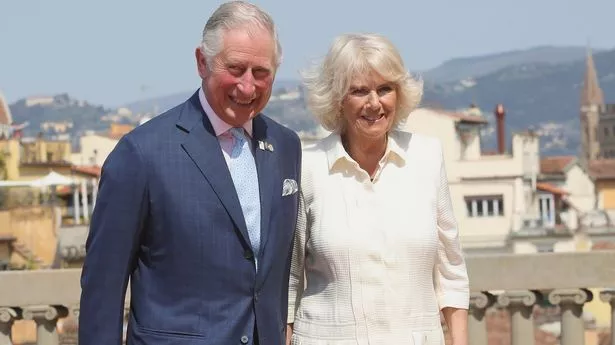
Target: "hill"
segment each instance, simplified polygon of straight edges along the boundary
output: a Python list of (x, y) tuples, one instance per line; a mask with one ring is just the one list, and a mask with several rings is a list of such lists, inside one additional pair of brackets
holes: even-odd
[[(531, 49), (471, 58), (454, 59), (425, 74), (425, 78), (431, 76), (436, 80), (451, 79), (444, 82), (436, 82), (427, 78), (423, 106), (434, 106), (450, 109), (466, 108), (472, 103), (477, 104), (490, 119), (493, 106), (502, 102), (507, 110), (506, 122), (508, 135), (512, 132), (532, 128), (542, 134), (542, 148), (544, 154), (577, 154), (579, 146), (579, 101), (585, 67), (585, 48), (538, 47)], [(67, 95), (59, 95), (52, 106), (44, 105), (26, 106), (26, 101), (22, 100), (10, 106), (16, 122), (30, 121), (30, 131), (36, 130), (40, 124), (46, 121), (70, 120), (74, 122), (73, 133), (86, 128), (95, 129), (107, 126), (102, 119), (104, 115), (115, 110), (71, 100)], [(273, 95), (264, 112), (296, 131), (312, 131), (316, 129), (316, 124), (306, 108), (298, 81), (292, 80), (280, 80), (275, 83)], [(615, 103), (615, 49), (594, 53), (594, 59), (605, 97), (605, 101)], [(164, 111), (188, 98), (195, 90), (190, 90), (168, 96), (131, 103), (126, 105), (134, 114), (156, 111), (156, 113)], [(484, 146), (493, 147), (494, 141), (492, 128), (486, 128)], [(123, 118), (129, 122), (138, 123), (139, 116)], [(465, 77), (474, 73), (475, 77)], [(448, 75), (446, 69), (453, 71)]]
[(49, 126), (44, 125), (51, 123), (55, 124), (66, 123), (70, 128), (69, 132), (74, 133), (78, 133), (88, 130), (94, 130), (105, 129), (108, 125), (101, 122), (101, 118), (114, 110), (100, 105), (89, 104), (87, 101), (83, 101), (72, 99), (69, 95), (64, 93), (49, 97), (45, 97), (45, 102), (36, 102), (33, 98), (21, 99), (9, 106), (11, 111), (14, 123), (23, 123), (28, 122), (28, 126), (25, 130), (25, 135), (34, 135), (40, 133), (56, 134)]
[[(425, 92), (425, 104), (435, 104), (450, 109), (466, 107), (471, 101), (490, 112), (495, 104), (503, 103), (508, 110), (506, 119), (508, 131), (523, 130), (531, 127), (542, 130), (545, 137), (543, 141), (544, 149), (551, 153), (577, 153), (580, 139), (579, 124), (580, 95), (585, 68), (585, 60), (553, 64), (539, 62), (510, 66), (478, 78), (457, 82), (430, 85)], [(594, 54), (594, 59), (600, 79), (600, 84), (604, 92), (606, 102), (615, 102), (615, 49)]]
[(532, 48), (505, 52), (480, 56), (457, 58), (446, 61), (440, 65), (421, 74), (428, 80), (433, 83), (443, 83), (461, 80), (468, 78), (476, 78), (484, 76), (497, 71), (503, 68), (527, 64), (540, 63), (545, 63), (556, 64), (570, 62), (583, 59), (586, 55), (588, 49), (581, 47), (567, 47), (540, 46)]
[[(125, 107), (136, 113), (155, 112), (153, 113), (163, 112), (173, 107), (174, 106), (183, 102), (188, 98), (196, 91), (196, 86), (195, 89), (176, 93), (170, 95), (137, 101), (122, 105)], [(274, 81), (274, 93), (280, 93), (287, 89), (292, 89), (297, 87), (298, 83), (296, 80), (282, 79)]]

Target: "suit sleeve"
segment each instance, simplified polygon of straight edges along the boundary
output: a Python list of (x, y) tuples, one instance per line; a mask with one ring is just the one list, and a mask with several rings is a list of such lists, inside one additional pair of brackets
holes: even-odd
[(134, 268), (135, 257), (144, 220), (148, 213), (147, 206), (146, 169), (143, 158), (137, 147), (128, 137), (124, 137), (118, 143), (103, 166), (96, 205), (91, 219), (90, 230), (86, 244), (86, 255), (81, 278), (81, 295), (79, 321), (79, 345), (120, 345), (122, 341), (125, 297), (128, 280)]
[(434, 284), (436, 288), (437, 295), (440, 308), (451, 307), (463, 309), (468, 309), (469, 305), (469, 283), (464, 256), (459, 237), (458, 226), (453, 211), (445, 165), (440, 143), (438, 142), (437, 149), (440, 160), (439, 169), (437, 169), (438, 178), (437, 217), (438, 247), (436, 265), (434, 275)]

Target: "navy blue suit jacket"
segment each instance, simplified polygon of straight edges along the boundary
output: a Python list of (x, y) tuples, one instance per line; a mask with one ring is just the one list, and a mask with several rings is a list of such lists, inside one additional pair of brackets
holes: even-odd
[[(275, 345), (284, 344), (287, 315), (288, 280), (299, 193), (283, 196), (282, 188), (284, 179), (300, 180), (301, 144), (295, 133), (261, 114), (253, 119), (253, 136), (261, 199), (261, 251), (257, 273), (242, 210), (226, 163), (213, 129), (195, 93), (189, 100), (136, 128), (121, 139), (104, 164), (95, 208), (86, 245), (87, 252), (81, 279), (82, 292), (79, 319), (79, 345), (117, 345), (121, 343), (125, 292), (130, 277), (131, 305), (126, 342), (131, 345), (180, 344), (253, 344), (253, 328), (257, 327), (260, 344)], [(258, 149), (258, 139), (273, 145), (273, 151)]]

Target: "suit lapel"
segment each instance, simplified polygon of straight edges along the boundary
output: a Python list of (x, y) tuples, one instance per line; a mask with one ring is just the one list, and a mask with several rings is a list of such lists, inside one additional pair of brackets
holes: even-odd
[[(270, 217), (273, 197), (276, 190), (274, 182), (278, 180), (278, 172), (275, 168), (276, 162), (275, 142), (272, 137), (267, 135), (267, 125), (264, 119), (260, 115), (253, 119), (253, 142), (255, 150), (255, 156), (259, 185), (261, 205), (261, 249), (260, 247), (261, 259), (266, 254), (265, 248), (270, 237)], [(271, 144), (273, 148), (273, 152), (259, 147), (259, 142)]]
[(176, 126), (188, 132), (185, 140), (182, 144), (183, 148), (200, 170), (211, 186), (233, 221), (239, 230), (244, 241), (249, 247), (250, 243), (246, 225), (239, 200), (227, 165), (212, 126), (208, 118), (205, 114), (200, 104), (198, 93), (195, 93), (186, 104), (182, 112), (181, 117)]

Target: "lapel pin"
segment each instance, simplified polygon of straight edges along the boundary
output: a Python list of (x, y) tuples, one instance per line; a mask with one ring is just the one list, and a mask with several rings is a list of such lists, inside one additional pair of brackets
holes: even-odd
[(265, 150), (265, 144), (264, 142), (259, 140), (258, 143), (259, 149), (261, 150)]
[(275, 151), (274, 150), (273, 145), (269, 143), (267, 143), (267, 149), (271, 152)]

